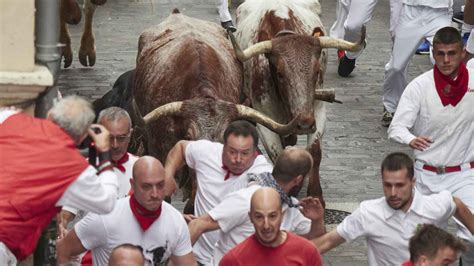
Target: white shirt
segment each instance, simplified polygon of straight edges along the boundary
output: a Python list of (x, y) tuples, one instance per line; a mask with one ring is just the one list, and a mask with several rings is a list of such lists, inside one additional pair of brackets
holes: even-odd
[[(188, 228), (182, 214), (169, 204), (165, 202), (162, 203), (162, 211), (160, 217), (145, 231), (143, 231), (132, 213), (129, 202), (129, 197), (118, 200), (116, 206), (112, 212), (105, 215), (99, 215), (90, 213), (79, 222), (75, 227), (75, 231), (83, 246), (88, 250), (92, 250), (93, 258), (93, 265), (107, 265), (111, 253), (114, 248), (121, 244), (128, 243), (141, 246), (145, 257), (145, 265), (165, 265), (164, 263), (171, 255), (178, 256), (183, 256), (189, 254), (192, 250)], [(152, 263), (157, 260), (156, 264)]]
[[(130, 179), (132, 178), (133, 168), (134, 163), (138, 160), (138, 157), (129, 153), (129, 160), (123, 164), (124, 168), (125, 168), (125, 172), (121, 172), (118, 168), (114, 167), (113, 171), (117, 177), (118, 183), (118, 190), (117, 199), (123, 198), (128, 196), (131, 188)], [(73, 225), (88, 213), (84, 213), (84, 209), (80, 209), (72, 207), (73, 206), (64, 205), (62, 209), (72, 213), (76, 216), (73, 221)], [(84, 191), (86, 197), (92, 197), (88, 191)], [(81, 191), (74, 191), (75, 195), (81, 193)]]
[(453, 4), (453, 0), (403, 0), (403, 4), (404, 4), (412, 6), (421, 6), (435, 8), (451, 8)]
[[(222, 164), (223, 144), (204, 140), (197, 140), (189, 143), (186, 147), (185, 156), (186, 164), (196, 172), (196, 177), (198, 186), (195, 201), (195, 216), (201, 216), (207, 213), (216, 206), (232, 192), (238, 190), (247, 186), (247, 173), (254, 173), (271, 172), (273, 168), (263, 155), (258, 155), (250, 168), (239, 176), (230, 175), (228, 179), (224, 180), (227, 171), (222, 168)], [(218, 232), (214, 231), (203, 234), (195, 244), (193, 248), (196, 257), (198, 261), (205, 264), (211, 262), (213, 254), (214, 246), (218, 238)]]
[(373, 200), (363, 201), (358, 209), (344, 219), (342, 223), (337, 226), (337, 233), (348, 242), (362, 236), (366, 238), (368, 249), (368, 264), (376, 266), (381, 265), (400, 265), (410, 258), (408, 247), (410, 237), (413, 235), (418, 225), (426, 223), (435, 225), (442, 228), (446, 228), (448, 220), (454, 213), (457, 208), (449, 191), (443, 191), (437, 194), (423, 195), (414, 189), (414, 198), (410, 207), (406, 213), (401, 210), (394, 210), (387, 203), (384, 197)]
[[(118, 188), (117, 177), (112, 171), (105, 171), (99, 175), (95, 174), (98, 172), (91, 166), (88, 166), (70, 186), (66, 190), (56, 204), (56, 206), (62, 206), (66, 205), (74, 208), (97, 213), (109, 213), (113, 208), (116, 201)], [(19, 110), (5, 109), (0, 109), (0, 123), (2, 123), (10, 116), (19, 112)]]
[(389, 138), (406, 145), (417, 136), (427, 136), (432, 138), (434, 142), (424, 151), (415, 150), (414, 154), (417, 160), (432, 166), (454, 166), (469, 162), (474, 161), (474, 69), (468, 69), (469, 75), (469, 79), (468, 90), (460, 102), (454, 107), (451, 105), (443, 106), (435, 87), (433, 69), (419, 76), (409, 83), (402, 95), (394, 117), (388, 130)]
[[(217, 265), (225, 254), (248, 237), (256, 232), (249, 218), (250, 204), (253, 193), (261, 187), (260, 185), (252, 184), (248, 187), (240, 190), (228, 195), (221, 203), (209, 212), (209, 215), (219, 224), (220, 230), (218, 231), (219, 237), (214, 250), (214, 263)], [(283, 206), (283, 219), (281, 225), (281, 229), (287, 231), (300, 235), (307, 234), (311, 228), (311, 220), (303, 216), (298, 208), (289, 208), (285, 203)], [(296, 199), (292, 198), (294, 203), (298, 202)]]

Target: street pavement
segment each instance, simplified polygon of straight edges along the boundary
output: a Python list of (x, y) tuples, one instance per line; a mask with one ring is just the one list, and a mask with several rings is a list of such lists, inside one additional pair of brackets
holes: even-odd
[[(328, 208), (347, 211), (353, 211), (362, 200), (377, 198), (383, 196), (380, 178), (380, 163), (386, 154), (396, 151), (404, 151), (412, 154), (409, 149), (388, 140), (386, 130), (380, 123), (382, 112), (381, 94), (385, 65), (390, 57), (391, 43), (388, 31), (389, 25), (389, 1), (379, 1), (371, 22), (367, 26), (368, 40), (366, 51), (357, 61), (356, 68), (349, 78), (338, 77), (336, 51), (330, 50), (324, 86), (336, 89), (336, 98), (344, 104), (329, 104), (326, 132), (323, 138), (323, 158), (321, 164), (322, 185)], [(120, 74), (135, 67), (138, 38), (143, 30), (162, 21), (176, 6), (183, 14), (219, 23), (215, 1), (197, 0), (161, 0), (155, 1), (109, 0), (105, 5), (97, 8), (94, 23), (97, 51), (96, 65), (91, 68), (82, 67), (77, 59), (82, 24), (70, 27), (75, 58), (71, 67), (60, 72), (58, 86), (64, 95), (77, 94), (92, 100), (99, 98), (110, 89)], [(367, 265), (365, 240), (359, 240), (352, 243), (345, 244), (323, 255), (325, 265)], [(409, 68), (410, 80), (430, 68), (431, 64), (428, 56), (415, 55)], [(322, 20), (327, 30), (335, 19), (335, 0), (321, 0), (322, 10)], [(182, 208), (181, 198), (177, 197), (172, 202), (178, 208)], [(305, 145), (305, 137), (300, 137), (297, 145)], [(231, 10), (234, 16), (237, 3), (233, 2)]]

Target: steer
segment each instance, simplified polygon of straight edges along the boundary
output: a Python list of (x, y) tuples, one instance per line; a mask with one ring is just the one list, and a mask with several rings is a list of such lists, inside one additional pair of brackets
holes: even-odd
[(325, 30), (319, 17), (320, 5), (317, 0), (274, 0), (270, 1), (252, 0), (247, 0), (237, 9), (237, 40), (231, 36), (237, 57), (244, 63), (244, 93), (249, 97), (252, 107), (266, 114), (280, 123), (286, 123), (294, 119), (298, 119), (296, 135), (284, 138), (260, 126), (258, 128), (264, 146), (273, 162), (284, 146), (296, 144), (297, 134), (308, 134), (308, 144), (307, 148), (313, 156), (314, 163), (308, 186), (308, 195), (319, 197), (324, 206), (320, 180), (319, 169), (321, 158), (321, 138), (324, 132), (326, 116), (325, 101), (335, 102), (334, 91), (322, 89), (324, 75), (326, 67), (326, 51), (322, 48), (334, 48), (353, 51), (360, 50), (365, 43), (365, 27), (360, 42), (355, 44), (341, 40), (325, 37)]
[(245, 119), (255, 122), (261, 123), (280, 134), (287, 135), (295, 129), (296, 119), (287, 125), (278, 124), (259, 112), (240, 104), (243, 100), (241, 96), (242, 80), (242, 66), (235, 56), (232, 46), (226, 37), (226, 32), (217, 24), (188, 17), (181, 14), (176, 8), (170, 16), (158, 25), (146, 30), (140, 35), (133, 90), (136, 113), (145, 114), (141, 123), (145, 128), (148, 152), (164, 162), (168, 152), (178, 140), (185, 139), (195, 140), (204, 138), (216, 141), (222, 141), (224, 130), (231, 121), (239, 119)]

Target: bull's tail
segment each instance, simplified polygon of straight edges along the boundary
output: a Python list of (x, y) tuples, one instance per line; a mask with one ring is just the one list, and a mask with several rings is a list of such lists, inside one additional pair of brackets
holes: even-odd
[(179, 14), (180, 12), (178, 8), (174, 8), (172, 12), (172, 14)]

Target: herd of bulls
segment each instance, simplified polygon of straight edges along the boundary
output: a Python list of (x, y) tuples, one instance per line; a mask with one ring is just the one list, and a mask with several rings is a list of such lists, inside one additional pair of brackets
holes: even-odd
[[(323, 79), (326, 67), (326, 48), (356, 51), (363, 48), (365, 40), (365, 28), (359, 43), (352, 43), (327, 37), (319, 16), (320, 6), (318, 0), (275, 0), (269, 1), (247, 0), (237, 8), (237, 29), (236, 36), (226, 32), (218, 24), (185, 16), (176, 9), (161, 23), (146, 30), (140, 35), (135, 69), (122, 74), (108, 93), (94, 103), (96, 111), (111, 106), (120, 106), (128, 110), (132, 117), (135, 127), (132, 149), (136, 152), (150, 154), (164, 162), (168, 152), (178, 140), (185, 139), (191, 140), (204, 139), (222, 141), (224, 129), (232, 120), (245, 119), (256, 123), (263, 146), (273, 162), (285, 146), (296, 144), (297, 135), (308, 135), (307, 148), (313, 156), (314, 164), (309, 180), (308, 194), (319, 197), (324, 204), (320, 182), (319, 167), (321, 160), (321, 138), (324, 132), (326, 117), (326, 102), (336, 102), (333, 90), (323, 88)], [(181, 175), (182, 185), (192, 173), (186, 170)]]

